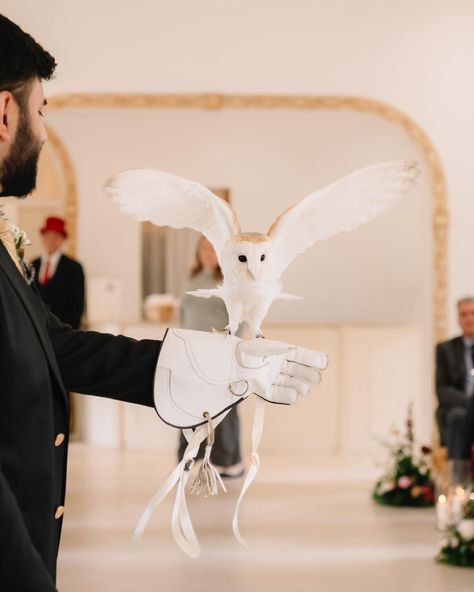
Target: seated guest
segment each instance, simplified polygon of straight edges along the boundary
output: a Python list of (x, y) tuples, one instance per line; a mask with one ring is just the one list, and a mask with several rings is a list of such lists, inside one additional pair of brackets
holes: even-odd
[(59, 319), (75, 329), (79, 328), (84, 308), (84, 276), (83, 269), (80, 263), (64, 254), (62, 250), (67, 234), (65, 227), (65, 221), (56, 217), (48, 217), (41, 231), (44, 251), (43, 255), (32, 262), (35, 272), (35, 281), (42, 299)]
[(469, 402), (466, 416), (462, 432), (462, 441), (461, 456), (463, 460), (472, 460), (472, 477), (474, 480), (474, 397), (471, 397)]
[(436, 352), (436, 390), (439, 404), (437, 412), (437, 417), (441, 440), (441, 444), (448, 446), (448, 459), (462, 459), (465, 455), (465, 448), (463, 432), (468, 406), (471, 401), (474, 390), (474, 297), (468, 297), (460, 300), (457, 305), (459, 322), (463, 335), (437, 345)]

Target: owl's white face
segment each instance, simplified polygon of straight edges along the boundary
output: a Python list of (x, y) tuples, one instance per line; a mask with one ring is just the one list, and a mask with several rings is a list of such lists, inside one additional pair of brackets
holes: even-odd
[[(273, 251), (271, 241), (262, 235), (252, 234), (245, 234), (240, 237), (234, 237), (227, 242), (223, 249), (222, 262), (222, 270), (225, 277), (232, 277), (242, 282), (251, 283), (257, 283), (273, 277), (272, 271), (273, 263)], [(247, 236), (251, 240), (246, 240)]]

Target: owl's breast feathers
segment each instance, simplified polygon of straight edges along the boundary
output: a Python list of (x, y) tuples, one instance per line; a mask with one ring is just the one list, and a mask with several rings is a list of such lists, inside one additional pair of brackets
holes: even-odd
[(278, 280), (267, 280), (259, 282), (247, 283), (248, 282), (228, 281), (225, 278), (221, 289), (224, 300), (237, 300), (246, 306), (251, 306), (259, 302), (271, 302), (278, 297), (282, 289), (282, 283)]

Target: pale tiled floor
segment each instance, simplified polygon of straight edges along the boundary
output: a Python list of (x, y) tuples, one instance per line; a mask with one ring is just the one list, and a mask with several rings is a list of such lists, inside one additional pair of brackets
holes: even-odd
[(172, 459), (142, 452), (126, 453), (92, 448), (74, 443), (70, 452), (68, 495), (59, 565), (58, 585), (61, 592), (105, 591), (230, 592), (278, 591), (371, 592), (472, 592), (474, 588), (474, 571), (436, 565), (433, 559), (436, 549), (433, 510), (399, 510), (378, 507), (369, 500), (369, 488), (373, 470), (366, 464), (303, 459), (298, 462), (277, 458), (263, 457), (261, 472), (244, 502), (240, 524), (249, 544), (249, 549), (241, 548), (232, 536), (229, 522), (240, 483), (233, 482), (227, 495), (205, 499), (190, 497), (191, 512), (204, 552), (198, 560), (188, 559), (175, 545), (169, 532), (170, 500), (157, 510), (139, 548), (131, 547), (131, 534), (141, 511), (171, 466)]

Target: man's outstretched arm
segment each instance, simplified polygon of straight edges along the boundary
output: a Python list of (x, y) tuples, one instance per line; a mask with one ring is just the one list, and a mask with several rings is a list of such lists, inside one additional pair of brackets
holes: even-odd
[(69, 391), (107, 397), (153, 407), (154, 376), (161, 345), (161, 341), (147, 340), (138, 341), (124, 336), (117, 336), (90, 331), (73, 330), (70, 326), (63, 323), (45, 307), (49, 334), (65, 387)]
[(320, 382), (320, 373), (327, 365), (327, 355), (277, 341), (255, 339), (243, 341), (239, 338), (191, 330), (170, 330), (162, 342), (150, 340), (137, 341), (123, 336), (115, 336), (93, 332), (75, 331), (48, 312), (49, 332), (65, 386), (69, 390), (80, 393), (98, 395), (157, 408), (160, 418), (176, 427), (195, 427), (204, 421), (204, 411), (214, 417), (229, 407), (239, 403), (247, 396), (255, 394), (272, 403), (294, 404), (301, 395), (307, 395), (311, 385)]

